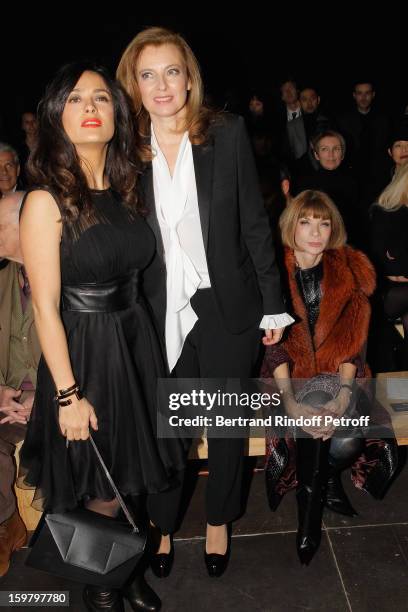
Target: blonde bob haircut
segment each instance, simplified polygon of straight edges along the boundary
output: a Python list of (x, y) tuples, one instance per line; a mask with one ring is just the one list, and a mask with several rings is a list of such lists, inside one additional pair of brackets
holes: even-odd
[(297, 248), (295, 241), (295, 234), (298, 221), (302, 218), (309, 217), (331, 221), (331, 235), (328, 244), (327, 249), (338, 249), (345, 245), (347, 238), (346, 232), (343, 220), (337, 207), (328, 195), (324, 192), (312, 190), (305, 190), (297, 195), (290, 203), (281, 215), (279, 222), (283, 244), (293, 249)]
[(404, 205), (408, 205), (408, 164), (404, 164), (397, 169), (391, 181), (380, 195), (378, 202), (381, 207), (386, 210), (396, 210)]
[[(139, 137), (146, 140), (150, 134), (150, 117), (143, 105), (137, 79), (137, 73), (136, 69), (138, 60), (145, 47), (152, 46), (172, 45), (176, 46), (184, 61), (187, 75), (191, 85), (187, 98), (185, 124), (182, 131), (188, 131), (190, 141), (194, 144), (202, 144), (206, 141), (208, 128), (214, 113), (203, 105), (204, 89), (198, 62), (190, 47), (181, 35), (161, 27), (150, 27), (140, 32), (130, 43), (124, 52), (118, 66), (116, 76), (130, 97), (137, 117)], [(139, 148), (143, 161), (147, 161), (153, 157), (147, 152), (151, 149), (144, 144)]]

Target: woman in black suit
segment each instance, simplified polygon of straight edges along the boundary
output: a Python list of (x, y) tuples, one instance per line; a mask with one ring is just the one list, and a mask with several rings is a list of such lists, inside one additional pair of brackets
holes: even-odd
[[(260, 327), (265, 328), (264, 345), (280, 341), (282, 330), (292, 320), (284, 312), (272, 241), (249, 142), (242, 118), (233, 115), (215, 114), (203, 106), (203, 87), (196, 58), (182, 36), (161, 28), (149, 28), (136, 36), (122, 56), (117, 75), (134, 102), (141, 142), (140, 152), (147, 165), (143, 181), (145, 202), (150, 212), (149, 220), (156, 234), (158, 254), (151, 266), (150, 281), (145, 277), (145, 290), (163, 332), (170, 371), (180, 378), (250, 377), (257, 363), (262, 345)], [(244, 439), (209, 439), (209, 476), (207, 490), (207, 538), (205, 559), (210, 576), (219, 576), (226, 568), (228, 557), (227, 525), (239, 515), (241, 508), (241, 489)], [(161, 577), (169, 574), (172, 556), (170, 538), (164, 534), (153, 568)], [(157, 498), (164, 512), (176, 522), (180, 490)]]

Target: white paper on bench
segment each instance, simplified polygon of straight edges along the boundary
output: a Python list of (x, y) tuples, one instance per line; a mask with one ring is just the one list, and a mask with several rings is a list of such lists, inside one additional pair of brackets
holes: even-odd
[(408, 378), (387, 378), (387, 397), (394, 400), (401, 400), (408, 401)]

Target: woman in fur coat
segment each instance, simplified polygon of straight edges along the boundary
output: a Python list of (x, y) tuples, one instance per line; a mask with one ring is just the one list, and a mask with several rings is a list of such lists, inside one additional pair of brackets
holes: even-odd
[[(287, 416), (295, 418), (316, 416), (353, 417), (368, 414), (370, 424), (385, 422), (381, 411), (374, 415), (367, 378), (371, 373), (364, 359), (370, 316), (369, 297), (375, 289), (375, 272), (368, 258), (362, 253), (346, 245), (346, 234), (340, 213), (330, 198), (323, 192), (307, 190), (299, 194), (285, 210), (280, 219), (289, 297), (295, 322), (288, 330), (287, 337), (279, 345), (267, 347), (261, 374), (262, 380), (274, 378), (280, 392)], [(351, 516), (356, 515), (342, 487), (340, 475), (345, 468), (352, 466), (352, 478), (355, 485), (368, 491), (375, 497), (381, 498), (396, 468), (397, 450), (392, 430), (379, 426), (379, 439), (364, 439), (362, 429), (347, 430), (346, 437), (334, 437), (335, 427), (324, 419), (316, 426), (297, 428), (296, 441), (288, 435), (283, 439), (274, 434), (268, 435), (266, 472), (268, 497), (272, 510), (276, 509), (284, 493), (297, 486), (298, 518), (297, 550), (302, 563), (309, 563), (320, 543), (323, 506), (328, 506), (333, 511)]]

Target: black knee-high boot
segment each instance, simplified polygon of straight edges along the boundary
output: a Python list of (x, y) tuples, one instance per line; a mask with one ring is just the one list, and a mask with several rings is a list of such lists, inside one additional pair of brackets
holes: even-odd
[(297, 489), (298, 519), (298, 529), (296, 542), (298, 555), (302, 564), (309, 564), (319, 546), (321, 538), (321, 526), (324, 501), (324, 489), (327, 481), (328, 469), (328, 452), (329, 446), (328, 442), (309, 437), (307, 438), (298, 438), (296, 442), (297, 452), (297, 471), (298, 485)]
[(325, 504), (331, 511), (348, 516), (357, 516), (357, 513), (351, 504), (343, 488), (341, 477), (341, 472), (349, 467), (355, 461), (362, 451), (363, 443), (362, 438), (333, 438), (330, 443), (329, 459), (329, 469), (325, 500)]

